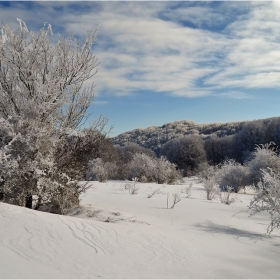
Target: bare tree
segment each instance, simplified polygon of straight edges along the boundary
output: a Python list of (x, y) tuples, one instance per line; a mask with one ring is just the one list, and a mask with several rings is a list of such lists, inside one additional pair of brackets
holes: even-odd
[(181, 193), (177, 192), (176, 193), (172, 193), (173, 199), (173, 203), (171, 207), (169, 208), (172, 209), (173, 209), (175, 205), (181, 201)]

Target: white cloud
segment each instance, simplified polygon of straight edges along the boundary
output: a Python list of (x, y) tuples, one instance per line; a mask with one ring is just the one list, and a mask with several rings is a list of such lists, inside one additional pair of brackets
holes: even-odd
[(234, 99), (255, 99), (255, 97), (253, 95), (238, 91), (227, 91), (229, 92), (225, 92), (215, 95), (219, 97), (224, 97)]
[[(10, 23), (13, 15), (29, 22), (33, 26), (44, 21), (51, 22), (55, 29), (61, 29), (64, 33), (72, 32), (82, 37), (86, 34), (86, 30), (94, 28), (101, 22), (99, 37), (94, 47), (94, 51), (101, 62), (98, 74), (86, 83), (96, 82), (97, 95), (103, 92), (116, 95), (128, 95), (139, 90), (168, 93), (173, 95), (190, 97), (210, 95), (215, 95), (215, 89), (221, 89), (230, 93), (221, 96), (240, 98), (249, 97), (244, 93), (234, 94), (236, 87), (241, 89), (280, 87), (280, 66), (278, 62), (280, 58), (280, 17), (280, 4), (276, 2), (224, 2), (215, 7), (205, 1), (192, 6), (188, 2), (184, 3), (178, 8), (179, 3), (171, 2), (93, 2), (77, 2), (76, 5), (83, 9), (81, 13), (75, 12), (71, 6), (71, 2), (36, 2), (36, 12), (24, 9), (24, 3), (15, 3), (11, 8), (3, 8), (0, 14), (3, 21)], [(184, 26), (185, 21), (191, 22), (196, 28)], [(226, 27), (218, 29), (220, 25)], [(207, 29), (201, 28), (207, 25)]]
[(225, 15), (226, 14), (222, 13), (218, 10), (212, 9), (208, 6), (198, 6), (194, 7), (184, 7), (179, 9), (175, 11), (169, 8), (166, 12), (162, 13), (170, 20), (177, 22), (189, 22), (199, 27), (202, 27), (203, 25), (212, 26), (216, 26), (222, 23), (226, 20)]

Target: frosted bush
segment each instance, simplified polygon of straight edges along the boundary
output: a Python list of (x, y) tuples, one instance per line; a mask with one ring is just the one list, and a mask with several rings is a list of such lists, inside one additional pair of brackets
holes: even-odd
[(220, 192), (219, 186), (217, 184), (215, 177), (210, 177), (212, 178), (203, 179), (203, 182), (202, 182), (206, 192), (206, 196), (207, 200), (212, 200), (219, 196)]
[(279, 172), (280, 170), (280, 159), (278, 155), (277, 154), (277, 148), (276, 150), (275, 145), (272, 141), (271, 143), (262, 145), (256, 145), (255, 151), (251, 154), (252, 158), (247, 164), (249, 168), (250, 174), (249, 178), (250, 182), (250, 184), (254, 184), (257, 188), (259, 182), (261, 179), (263, 175), (261, 171), (262, 170), (269, 168), (275, 172)]
[(191, 190), (193, 185), (192, 182), (190, 185), (186, 186), (185, 187), (181, 189), (181, 193), (186, 195), (187, 198), (190, 198), (192, 193), (191, 194)]
[(128, 166), (129, 170), (127, 177), (130, 181), (133, 177), (138, 177), (140, 182), (156, 182), (161, 184), (165, 183), (170, 184), (177, 181), (182, 179), (180, 172), (176, 170), (176, 165), (169, 162), (165, 157), (157, 158), (152, 157), (146, 154), (140, 153), (136, 153), (133, 157)]
[(215, 166), (209, 165), (205, 165), (206, 168), (199, 173), (199, 179), (205, 189), (206, 193), (206, 196), (207, 200), (212, 200), (216, 198), (219, 194), (220, 190), (218, 185), (217, 182), (217, 167)]
[(233, 191), (237, 193), (240, 189), (244, 187), (248, 184), (249, 168), (246, 166), (242, 165), (234, 160), (232, 159), (226, 159), (220, 166), (216, 173), (216, 179), (221, 190), (223, 191), (228, 189), (228, 187), (231, 187)]
[(153, 190), (147, 194), (149, 195), (146, 197), (151, 198), (155, 195), (158, 194), (165, 194), (165, 192), (163, 190), (164, 187), (161, 186), (161, 187), (155, 189), (151, 189)]
[(89, 170), (86, 176), (87, 180), (97, 180), (100, 182), (104, 182), (113, 177), (117, 170), (117, 168), (116, 163), (112, 162), (105, 162), (100, 158), (96, 158), (98, 159), (94, 159), (89, 162)]
[(104, 182), (107, 181), (108, 177), (108, 171), (106, 168), (105, 164), (101, 158), (96, 158), (98, 159), (94, 159), (89, 162), (89, 171), (86, 176), (87, 180), (96, 180), (100, 182)]
[(172, 193), (173, 200), (172, 201), (173, 204), (171, 205), (170, 209), (173, 209), (177, 203), (179, 203), (181, 200), (181, 193), (177, 192), (176, 193)]
[(156, 182), (160, 184), (166, 183), (167, 184), (171, 184), (177, 182), (175, 181), (180, 181), (182, 180), (182, 176), (180, 172), (177, 170), (176, 169), (176, 165), (167, 160), (165, 157), (160, 157), (159, 159), (155, 159), (155, 165), (153, 177), (154, 177)]
[(270, 233), (276, 228), (280, 228), (280, 173), (275, 173), (272, 169), (268, 169), (264, 170), (261, 170), (262, 178), (258, 185), (258, 193), (254, 197), (250, 203), (248, 207), (251, 216), (255, 215), (261, 212), (268, 212), (270, 216), (270, 224), (268, 227), (267, 232)]
[(234, 192), (234, 189), (231, 187), (227, 187), (225, 191), (221, 192), (220, 191), (219, 197), (220, 195), (220, 201), (225, 204), (228, 205), (232, 205), (230, 204), (237, 202), (235, 201), (240, 201), (237, 195), (237, 194), (232, 193)]
[(197, 176), (200, 182), (204, 182), (203, 181), (205, 178), (206, 180), (211, 178), (214, 177), (217, 171), (217, 167), (214, 165), (210, 165), (207, 163), (205, 163), (200, 165), (200, 171)]
[(140, 183), (141, 182), (152, 182), (153, 180), (153, 174), (156, 167), (155, 164), (157, 163), (151, 157), (145, 154), (141, 153), (137, 153), (135, 154), (134, 154), (132, 159), (129, 163), (129, 166), (128, 179), (131, 180), (136, 177), (139, 178)]
[(139, 190), (139, 189), (136, 185), (137, 181), (138, 183), (138, 178), (136, 177), (134, 178), (132, 178), (132, 182), (127, 181), (126, 183), (125, 181), (124, 188), (124, 189), (129, 191), (129, 194), (133, 195), (137, 195)]

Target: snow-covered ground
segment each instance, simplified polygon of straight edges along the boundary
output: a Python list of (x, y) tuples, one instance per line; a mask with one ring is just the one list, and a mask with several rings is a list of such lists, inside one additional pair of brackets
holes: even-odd
[(167, 186), (162, 190), (169, 195), (169, 206), (171, 206), (172, 192), (180, 192), (183, 187), (193, 182), (192, 196), (187, 198), (182, 194), (182, 200), (172, 209), (166, 209), (167, 194), (159, 194), (147, 199), (149, 193), (160, 186), (156, 184), (144, 184), (138, 183), (139, 195), (130, 195), (127, 190), (123, 190), (123, 183), (114, 181), (106, 183), (93, 182), (93, 187), (82, 197), (81, 206), (73, 210), (70, 216), (63, 216), (40, 212), (6, 204), (0, 202), (0, 278), (280, 278), (280, 233), (277, 229), (270, 235), (265, 234), (269, 221), (267, 214), (260, 214), (254, 217), (248, 217), (247, 207), (252, 196), (247, 194), (238, 194), (240, 201), (229, 206), (221, 203), (219, 200), (207, 201), (201, 184), (196, 183), (195, 178), (188, 178), (183, 185)]

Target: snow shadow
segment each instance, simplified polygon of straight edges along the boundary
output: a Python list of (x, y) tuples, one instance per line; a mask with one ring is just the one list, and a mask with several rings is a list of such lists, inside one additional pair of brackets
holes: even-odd
[(250, 231), (239, 229), (229, 226), (227, 226), (216, 224), (210, 221), (209, 221), (205, 224), (197, 224), (194, 226), (203, 231), (208, 232), (213, 234), (213, 233), (230, 235), (236, 238), (248, 238), (248, 239), (257, 241), (267, 239), (265, 240), (272, 239), (272, 238), (273, 237), (265, 233), (263, 234), (255, 233)]

